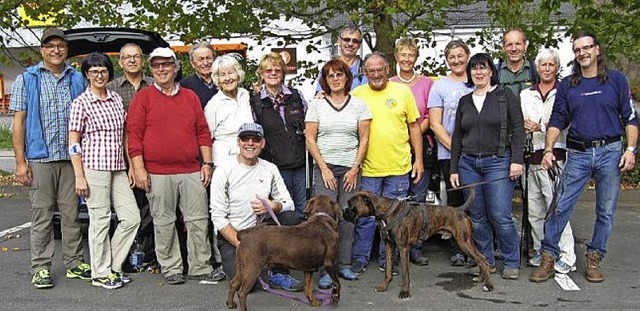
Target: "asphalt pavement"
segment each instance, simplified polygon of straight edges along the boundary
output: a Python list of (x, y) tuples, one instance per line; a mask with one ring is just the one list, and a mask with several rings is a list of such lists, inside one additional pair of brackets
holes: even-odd
[[(387, 293), (373, 292), (373, 286), (384, 277), (373, 260), (359, 280), (351, 282), (342, 280), (341, 302), (335, 307), (314, 308), (260, 291), (249, 295), (248, 304), (251, 310), (319, 310), (327, 308), (334, 310), (535, 310), (545, 309), (558, 310), (640, 310), (640, 267), (636, 258), (640, 258), (640, 250), (637, 237), (640, 226), (640, 190), (622, 191), (614, 228), (609, 244), (609, 252), (603, 263), (606, 279), (602, 284), (588, 283), (584, 277), (584, 260), (585, 242), (590, 239), (594, 216), (594, 191), (588, 191), (583, 195), (571, 221), (575, 233), (578, 271), (568, 274), (580, 290), (566, 292), (553, 279), (541, 284), (530, 283), (527, 278), (532, 269), (523, 265), (519, 280), (502, 280), (499, 273), (493, 275), (495, 292), (483, 293), (480, 284), (473, 284), (464, 267), (449, 266), (449, 242), (437, 239), (428, 240), (427, 248), (430, 265), (423, 267), (410, 265), (411, 285), (411, 298), (404, 300), (398, 298), (400, 278), (395, 277)], [(58, 240), (52, 270), (55, 288), (39, 291), (30, 284), (29, 266), (29, 229), (23, 229), (11, 234), (0, 233), (0, 310), (225, 310), (228, 280), (215, 285), (202, 285), (190, 280), (184, 285), (173, 286), (165, 284), (161, 275), (146, 272), (131, 274), (133, 282), (120, 289), (111, 291), (91, 286), (89, 282), (65, 279)], [(0, 232), (29, 222), (29, 202), (22, 194), (0, 200)]]

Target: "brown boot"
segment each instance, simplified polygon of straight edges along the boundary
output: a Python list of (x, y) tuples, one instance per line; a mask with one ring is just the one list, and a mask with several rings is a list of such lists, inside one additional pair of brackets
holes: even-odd
[(587, 281), (597, 283), (604, 281), (604, 275), (600, 266), (600, 263), (602, 259), (602, 255), (596, 251), (589, 251), (586, 255), (586, 273), (585, 271)]
[(532, 282), (543, 282), (551, 278), (555, 275), (554, 265), (555, 261), (553, 257), (547, 252), (543, 252), (541, 261), (540, 266), (533, 270), (528, 279)]

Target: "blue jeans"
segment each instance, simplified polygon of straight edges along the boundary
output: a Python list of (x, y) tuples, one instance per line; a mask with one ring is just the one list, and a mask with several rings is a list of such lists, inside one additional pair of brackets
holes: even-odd
[(295, 205), (295, 210), (302, 216), (307, 201), (306, 194), (306, 170), (304, 166), (300, 168), (292, 170), (279, 170), (287, 189), (290, 193)]
[[(384, 197), (393, 199), (407, 196), (409, 185), (409, 174), (404, 175), (381, 177), (362, 177), (362, 190), (367, 190)], [(367, 263), (369, 262), (375, 230), (375, 217), (371, 216), (369, 217), (359, 218), (356, 223), (355, 230), (355, 237), (353, 247), (353, 260)]]
[(425, 169), (424, 174), (420, 181), (415, 185), (412, 180), (409, 173), (409, 178), (410, 184), (408, 194), (414, 197), (413, 201), (417, 202), (422, 203), (426, 202), (426, 197), (428, 192), (428, 188), (430, 177), (430, 170)]
[(587, 251), (596, 251), (604, 257), (607, 251), (607, 242), (613, 228), (613, 219), (617, 204), (620, 185), (620, 173), (618, 165), (622, 154), (622, 142), (618, 141), (607, 145), (595, 148), (589, 148), (584, 151), (569, 149), (560, 187), (557, 194), (557, 209), (546, 219), (544, 227), (544, 237), (542, 243), (542, 249), (548, 251), (556, 260), (561, 252), (558, 245), (562, 232), (570, 218), (577, 201), (590, 177), (594, 177), (596, 184), (596, 218), (593, 231), (592, 239), (587, 245)]
[[(504, 259), (504, 268), (518, 268), (520, 264), (519, 237), (512, 219), (512, 198), (514, 187), (514, 182), (506, 178), (497, 181), (481, 185), (475, 187), (475, 200), (468, 210), (473, 226), (473, 235), (476, 245), (481, 253), (485, 256), (491, 266), (495, 266), (493, 232), (495, 231), (499, 247)], [(510, 167), (510, 156), (501, 156), (474, 157), (463, 154), (459, 161), (459, 178), (462, 184), (467, 184), (498, 179), (509, 175)]]

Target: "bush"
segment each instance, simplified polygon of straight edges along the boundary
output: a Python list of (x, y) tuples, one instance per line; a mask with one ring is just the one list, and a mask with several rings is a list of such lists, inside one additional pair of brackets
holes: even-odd
[(0, 128), (0, 149), (11, 149), (12, 147), (12, 135), (9, 129)]

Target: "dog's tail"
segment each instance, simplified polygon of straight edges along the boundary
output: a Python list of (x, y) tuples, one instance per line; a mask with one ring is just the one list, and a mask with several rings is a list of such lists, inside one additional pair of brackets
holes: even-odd
[(475, 198), (475, 187), (470, 187), (469, 190), (469, 195), (465, 203), (460, 207), (458, 207), (462, 210), (467, 211), (467, 210), (471, 205), (473, 202)]

